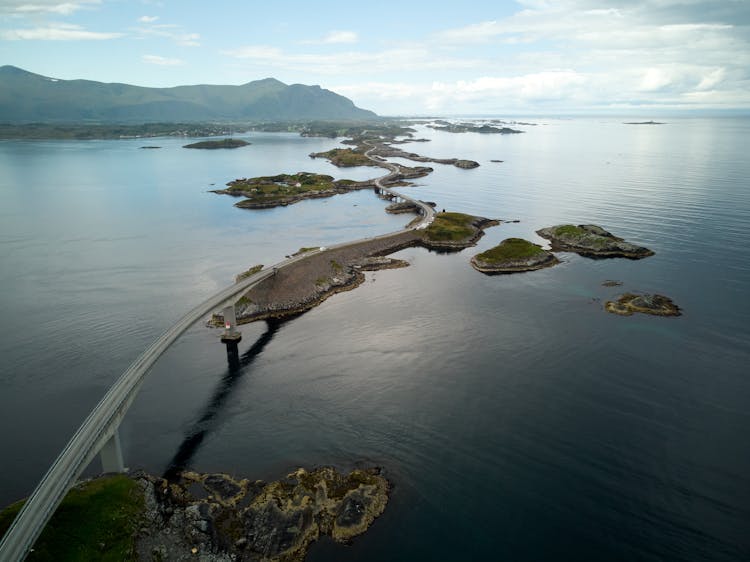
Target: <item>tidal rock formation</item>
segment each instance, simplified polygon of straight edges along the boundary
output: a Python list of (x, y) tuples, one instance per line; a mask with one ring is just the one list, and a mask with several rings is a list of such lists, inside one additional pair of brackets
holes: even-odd
[(538, 235), (549, 240), (553, 251), (571, 251), (587, 257), (624, 257), (632, 259), (640, 259), (655, 254), (650, 249), (635, 245), (615, 236), (597, 225), (578, 225), (566, 224), (541, 229), (537, 231)]
[(477, 270), (486, 274), (498, 274), (530, 271), (552, 266), (560, 262), (553, 254), (530, 242), (519, 238), (509, 238), (492, 248), (471, 258), (471, 265)]
[(641, 313), (659, 316), (680, 316), (681, 312), (678, 306), (673, 303), (672, 300), (665, 296), (656, 294), (645, 294), (639, 295), (628, 293), (621, 295), (617, 301), (607, 301), (604, 306), (606, 311), (612, 313), (625, 316), (629, 316), (636, 312)]
[(182, 471), (173, 482), (143, 474), (139, 476), (144, 492), (146, 507), (144, 523), (136, 543), (139, 560), (157, 559), (186, 560), (192, 559), (258, 561), (303, 561), (310, 544), (322, 535), (328, 535), (338, 542), (345, 542), (364, 532), (385, 509), (388, 498), (388, 483), (378, 469), (356, 470), (344, 475), (329, 466), (308, 472), (301, 468), (279, 481), (268, 483), (233, 478), (224, 474), (200, 474)]

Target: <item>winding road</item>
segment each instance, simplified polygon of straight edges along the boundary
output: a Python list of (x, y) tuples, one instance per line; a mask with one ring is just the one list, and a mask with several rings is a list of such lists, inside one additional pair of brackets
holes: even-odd
[[(113, 385), (79, 428), (48, 470), (0, 542), (0, 560), (6, 562), (23, 560), (29, 553), (38, 537), (62, 500), (84, 470), (110, 439), (114, 437), (123, 419), (138, 393), (150, 369), (163, 353), (193, 324), (214, 311), (233, 304), (247, 291), (273, 275), (275, 270), (282, 269), (318, 253), (359, 244), (373, 238), (333, 245), (328, 248), (292, 257), (278, 263), (218, 292), (188, 312), (166, 331), (132, 363)], [(364, 154), (379, 166), (387, 168), (391, 172), (374, 180), (377, 189), (416, 205), (420, 210), (421, 220), (409, 226), (405, 230), (418, 230), (426, 228), (433, 221), (435, 213), (431, 205), (403, 195), (383, 186), (383, 182), (399, 175), (399, 167), (369, 154), (378, 147), (368, 141), (364, 141), (371, 148)], [(402, 234), (402, 231), (381, 235), (375, 238), (386, 238)]]

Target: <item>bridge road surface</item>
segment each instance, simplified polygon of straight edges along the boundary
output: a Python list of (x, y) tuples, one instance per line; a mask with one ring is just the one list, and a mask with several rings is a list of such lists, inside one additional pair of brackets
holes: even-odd
[[(213, 311), (234, 304), (244, 293), (274, 274), (274, 270), (285, 268), (308, 257), (312, 253), (306, 253), (282, 261), (218, 292), (188, 312), (166, 331), (132, 363), (113, 385), (75, 433), (39, 483), (0, 542), (0, 562), (23, 561), (47, 523), (65, 496), (84, 470), (110, 439), (114, 437), (123, 419), (136, 396), (150, 368), (175, 340), (193, 324)], [(375, 179), (374, 184), (381, 190), (394, 197), (399, 197), (417, 206), (421, 211), (422, 219), (405, 230), (425, 229), (433, 220), (435, 213), (433, 208), (423, 202), (400, 194), (383, 186), (381, 182), (396, 176), (399, 169), (396, 165), (371, 157), (369, 153), (377, 147), (373, 147), (364, 154), (382, 167), (388, 168), (390, 173)], [(370, 239), (366, 238), (329, 247), (335, 249), (356, 245)], [(401, 234), (404, 230), (374, 237), (382, 239)]]

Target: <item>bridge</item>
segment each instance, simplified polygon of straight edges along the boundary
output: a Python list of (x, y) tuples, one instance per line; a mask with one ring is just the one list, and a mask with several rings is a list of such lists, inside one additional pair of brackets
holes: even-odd
[[(188, 312), (166, 331), (131, 364), (112, 386), (78, 429), (39, 483), (0, 542), (0, 560), (6, 562), (23, 560), (69, 490), (96, 456), (100, 455), (103, 472), (121, 472), (125, 470), (118, 432), (121, 423), (139, 391), (150, 369), (163, 353), (193, 324), (218, 309), (225, 309), (226, 330), (222, 339), (231, 342), (237, 340), (234, 322), (234, 305), (244, 293), (275, 274), (276, 271), (308, 258), (311, 254), (360, 244), (369, 238), (339, 244), (289, 258), (250, 276), (218, 292)], [(371, 148), (364, 154), (378, 165), (388, 169), (389, 173), (374, 180), (377, 192), (415, 204), (421, 215), (421, 220), (405, 228), (413, 230), (427, 228), (434, 218), (434, 209), (426, 203), (400, 194), (384, 186), (383, 182), (396, 177), (399, 172), (398, 166), (369, 155), (376, 147), (365, 141)], [(374, 237), (378, 239), (400, 235), (403, 230)]]

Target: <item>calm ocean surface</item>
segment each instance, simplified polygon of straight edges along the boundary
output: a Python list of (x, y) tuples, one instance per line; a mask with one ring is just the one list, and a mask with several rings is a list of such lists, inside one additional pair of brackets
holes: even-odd
[[(411, 262), (410, 268), (369, 273), (366, 283), (293, 320), (271, 327), (261, 322), (243, 327), (242, 369), (229, 373), (218, 332), (196, 324), (156, 365), (121, 428), (127, 465), (162, 474), (175, 456), (195, 470), (228, 472), (251, 478), (275, 479), (300, 466), (383, 465), (395, 488), (384, 516), (350, 546), (318, 543), (308, 560), (750, 560), (750, 172), (748, 119), (667, 119), (664, 126), (629, 126), (614, 118), (567, 119), (540, 119), (522, 135), (451, 134), (420, 127), (417, 136), (432, 139), (406, 148), (429, 156), (470, 158), (482, 164), (473, 171), (435, 165), (435, 172), (404, 191), (448, 209), (521, 222), (492, 228), (476, 247), (448, 256), (411, 248), (396, 255)], [(376, 168), (338, 169), (306, 154), (337, 146), (336, 140), (261, 133), (244, 135), (253, 145), (233, 151), (183, 151), (184, 139), (0, 143), (0, 505), (28, 495), (80, 423), (122, 371), (172, 322), (252, 264), (272, 264), (302, 246), (324, 245), (396, 230), (409, 219), (384, 213), (385, 203), (367, 191), (265, 211), (236, 210), (233, 199), (206, 192), (238, 177), (310, 170), (359, 180), (381, 174)], [(591, 260), (567, 253), (558, 267), (520, 275), (487, 277), (469, 267), (469, 257), (513, 235), (539, 241), (534, 230), (563, 222), (594, 223), (657, 252), (646, 260)], [(685, 312), (681, 318), (619, 317), (602, 312), (602, 302), (626, 291), (658, 292), (670, 296)], [(608, 279), (623, 281), (621, 288), (601, 286)]]

